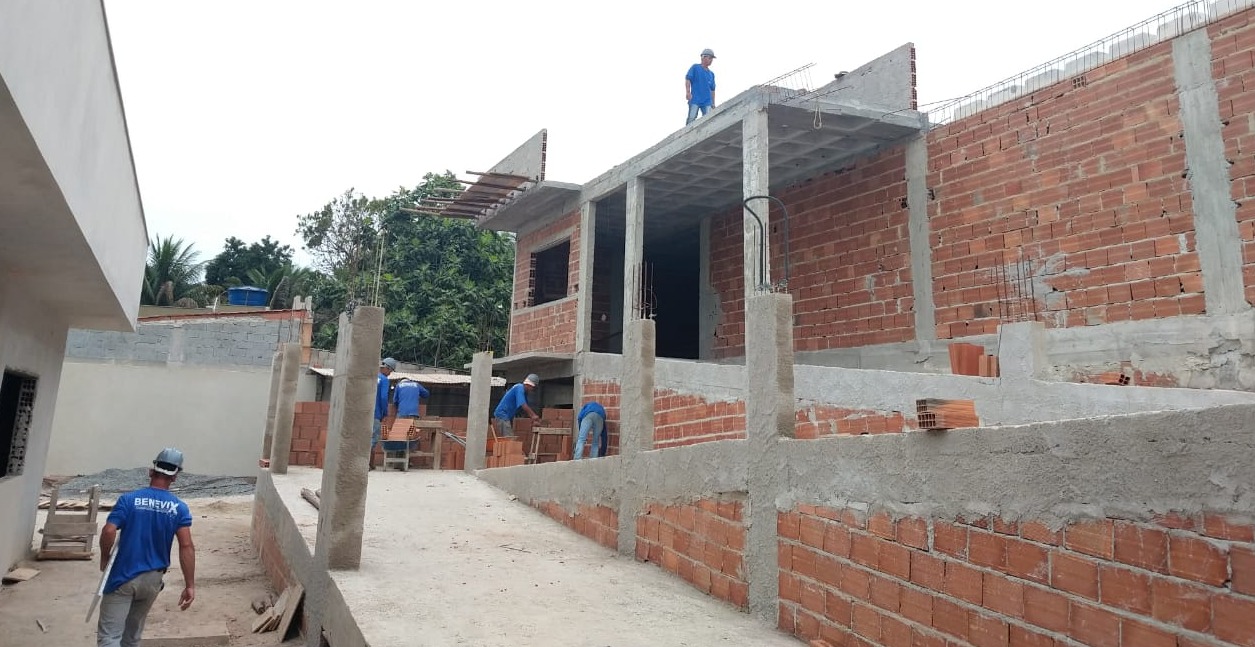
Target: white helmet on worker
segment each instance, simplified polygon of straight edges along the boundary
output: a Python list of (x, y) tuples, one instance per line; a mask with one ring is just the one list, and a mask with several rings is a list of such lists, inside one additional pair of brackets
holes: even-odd
[(540, 377), (536, 374), (530, 374), (525, 378), (524, 383), (525, 385), (529, 385), (534, 387), (539, 385)]
[(164, 475), (173, 476), (177, 475), (182, 469), (184, 458), (183, 453), (178, 449), (169, 447), (162, 450), (153, 461), (153, 470)]

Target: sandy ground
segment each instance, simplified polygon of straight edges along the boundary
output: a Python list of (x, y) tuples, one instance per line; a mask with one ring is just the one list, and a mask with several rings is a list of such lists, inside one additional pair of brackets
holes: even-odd
[[(708, 647), (719, 645), (796, 647), (801, 643), (727, 604), (700, 592), (654, 565), (639, 562), (598, 545), (479, 480), (459, 472), (418, 470), (370, 473), (361, 570), (333, 574), (369, 644), (375, 647), (455, 646)], [(295, 467), (288, 475), (276, 478), (276, 485), (310, 546), (316, 531), (317, 511), (298, 496), (301, 487), (318, 488), (321, 471)]]
[[(277, 633), (251, 634), (251, 623), (256, 616), (249, 602), (272, 591), (253, 554), (249, 540), (252, 496), (213, 499), (187, 499), (193, 515), (193, 537), (197, 547), (197, 599), (191, 608), (180, 613), (176, 604), (184, 583), (175, 558), (166, 580), (166, 588), (153, 607), (144, 636), (150, 638), (221, 634), (224, 629), (232, 635), (230, 646), (278, 645)], [(95, 645), (95, 617), (90, 624), (83, 621), (99, 578), (98, 561), (31, 561), (19, 565), (41, 570), (33, 580), (0, 588), (0, 643), (7, 647), (86, 647)], [(45, 513), (41, 510), (36, 528), (43, 527)], [(48, 628), (46, 633), (39, 631), (36, 618)], [(100, 512), (101, 526), (108, 512)], [(284, 645), (300, 643), (295, 638)], [(33, 545), (38, 547), (38, 534)]]

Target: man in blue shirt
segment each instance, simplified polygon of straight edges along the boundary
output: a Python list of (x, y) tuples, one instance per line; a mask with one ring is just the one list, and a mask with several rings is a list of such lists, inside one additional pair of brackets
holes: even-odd
[(369, 461), (369, 470), (375, 470), (375, 450), (381, 439), (382, 421), (388, 415), (390, 385), (388, 377), (399, 365), (396, 359), (389, 357), (381, 361), (377, 383), (376, 395)]
[(170, 565), (171, 547), (177, 537), (179, 548), (179, 561), (185, 585), (179, 599), (179, 609), (186, 610), (195, 599), (195, 552), (190, 529), (192, 518), (188, 506), (168, 490), (183, 466), (182, 451), (168, 447), (159, 453), (149, 472), (150, 486), (120, 496), (109, 515), (99, 540), (102, 573), (108, 566), (111, 554), (116, 549), (100, 602), (97, 647), (138, 647), (148, 613), (157, 595), (164, 587), (163, 577)]
[(397, 407), (397, 417), (416, 418), (421, 417), (421, 400), (429, 397), (430, 393), (422, 384), (409, 378), (403, 378), (394, 391), (394, 402)]
[(535, 374), (529, 374), (522, 383), (516, 384), (508, 389), (500, 402), (494, 411), (494, 420), (498, 437), (509, 438), (514, 437), (512, 423), (519, 410), (523, 409), (533, 421), (539, 421), (539, 416), (530, 407), (527, 402), (527, 394), (537, 386), (540, 378)]
[(577, 422), (579, 431), (574, 453), (574, 460), (579, 460), (583, 458), (585, 444), (590, 434), (592, 435), (590, 457), (597, 457), (603, 455), (599, 452), (601, 445), (601, 438), (605, 425), (606, 413), (604, 407), (595, 401), (589, 401), (580, 410), (577, 417)]
[(686, 126), (699, 117), (699, 112), (703, 117), (715, 104), (715, 76), (710, 67), (715, 57), (713, 51), (708, 48), (701, 51), (701, 63), (696, 63), (691, 66), (685, 76), (686, 84), (686, 98), (688, 102), (688, 114)]

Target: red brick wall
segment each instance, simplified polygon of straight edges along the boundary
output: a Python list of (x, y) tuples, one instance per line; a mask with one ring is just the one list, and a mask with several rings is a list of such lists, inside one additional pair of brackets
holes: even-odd
[(881, 513), (866, 518), (854, 510), (804, 506), (778, 515), (780, 578), (779, 628), (805, 639), (823, 638), (838, 645), (1023, 646), (1078, 644), (1108, 647), (1255, 645), (1255, 524), (1210, 515), (1197, 517), (1166, 516), (1147, 523), (1110, 519), (1072, 523), (1057, 531), (1039, 523), (1010, 523), (997, 518), (981, 518), (965, 523), (909, 517), (894, 520)]
[(516, 261), (513, 300), (511, 316), (509, 354), (538, 351), (559, 352), (574, 352), (577, 305), (574, 299), (563, 300), (530, 307), (532, 274), (531, 253), (568, 239), (570, 244), (567, 295), (577, 295), (579, 278), (580, 214), (576, 211), (558, 218), (537, 230), (520, 237), (516, 243)]
[(604, 505), (580, 505), (575, 513), (570, 513), (562, 506), (554, 502), (533, 502), (533, 506), (580, 534), (593, 540), (605, 547), (617, 551), (618, 521), (617, 511)]
[(619, 430), (621, 391), (619, 383), (611, 381), (584, 380), (583, 385), (583, 396), (580, 407), (591, 401), (597, 401), (606, 409), (607, 438), (608, 442), (607, 455), (615, 455), (619, 453)]
[[(325, 459), (327, 432), (329, 421), (330, 402), (296, 402), (292, 438), (292, 448), (288, 464), (323, 468)], [(460, 469), (464, 463), (465, 449), (447, 438), (442, 441), (442, 469)], [(443, 421), (448, 425), (448, 429), (457, 435), (466, 437), (467, 418), (442, 417), (431, 417), (430, 419)], [(430, 466), (429, 458), (411, 457), (411, 467)], [(382, 465), (382, 449), (376, 448), (374, 458), (375, 465)], [(396, 419), (390, 416), (383, 420), (383, 429), (387, 430)], [(422, 451), (431, 451), (430, 443), (423, 441)]]
[(898, 433), (918, 428), (918, 423), (914, 416), (907, 416), (899, 411), (884, 411), (864, 409), (853, 409), (824, 405), (810, 405), (796, 411), (795, 438), (800, 439), (812, 439), (829, 436)]
[[(908, 211), (902, 201), (905, 196), (905, 149), (899, 148), (784, 190), (779, 195), (789, 210), (790, 269), (789, 290), (794, 297), (795, 350), (820, 350), (905, 341), (914, 338), (913, 297), (909, 258)], [(719, 298), (721, 317), (716, 324), (715, 355), (719, 357), (740, 356), (744, 348), (742, 250), (742, 213), (740, 209), (714, 217), (711, 228), (711, 283)], [(772, 209), (772, 279), (783, 279), (783, 218), (778, 209)]]
[[(1170, 43), (1162, 43), (1037, 92), (929, 132), (929, 184), (937, 194), (929, 207), (937, 333), (940, 339), (995, 332), (999, 320), (997, 267), (1007, 267), (1022, 260), (1037, 281), (1036, 306), (1049, 326), (1078, 326), (1203, 312), (1202, 282), (1194, 237), (1191, 196), (1185, 176), (1185, 150), (1176, 94)], [(1016, 306), (1030, 305), (1027, 294)]]
[(744, 553), (746, 529), (741, 501), (735, 498), (717, 499), (701, 499), (692, 504), (670, 506), (653, 503), (647, 505), (637, 522), (636, 555), (638, 559), (655, 563), (665, 570), (679, 576), (703, 592), (743, 608), (747, 607), (748, 586), (744, 574)]
[(251, 528), (251, 543), (272, 588), (277, 591), (281, 591), (291, 584), (296, 582), (279, 546), (271, 521), (267, 516), (265, 506), (257, 503), (253, 508)]
[(1255, 304), (1255, 125), (1250, 117), (1255, 111), (1255, 23), (1250, 22), (1255, 12), (1247, 10), (1229, 17), (1210, 26), (1208, 31), (1212, 41), (1213, 72), (1216, 82), (1227, 157), (1230, 161), (1231, 197), (1238, 204), (1237, 217), (1243, 248), (1243, 273), (1248, 303)]
[(655, 389), (654, 394), (654, 448), (660, 448), (680, 446), (726, 439), (742, 439), (746, 437), (745, 407), (744, 401), (709, 401), (699, 396), (663, 389)]

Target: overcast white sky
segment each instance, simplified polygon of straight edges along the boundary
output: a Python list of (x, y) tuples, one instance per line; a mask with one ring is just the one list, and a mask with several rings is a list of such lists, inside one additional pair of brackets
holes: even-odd
[(916, 44), (919, 98), (923, 105), (973, 92), (1182, 4), (1182, 0), (1064, 0), (1028, 5), (1000, 0), (915, 1), (783, 0), (749, 3), (635, 1), (631, 2), (449, 2), (265, 0), (106, 0), (106, 7), (150, 236), (173, 234), (195, 244), (204, 261), (221, 251), (223, 238), (233, 235), (251, 243), (268, 234), (299, 249), (295, 220), (351, 187), (374, 197), (417, 183), (427, 171), (485, 171), (542, 127), (549, 130), (547, 179), (584, 183), (684, 126), (683, 74), (703, 47), (713, 47), (720, 100), (810, 62), (814, 87), (909, 41)]

